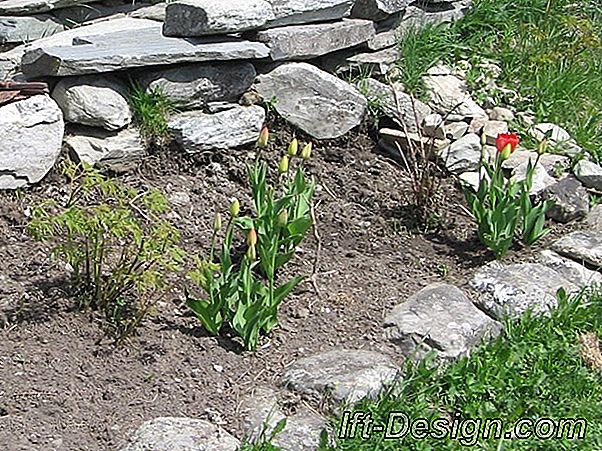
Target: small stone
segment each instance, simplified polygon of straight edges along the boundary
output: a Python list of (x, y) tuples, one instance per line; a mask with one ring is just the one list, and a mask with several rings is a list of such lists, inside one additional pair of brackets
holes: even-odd
[(594, 163), (584, 159), (578, 162), (573, 169), (575, 175), (586, 187), (596, 189), (594, 190), (602, 191), (602, 167)]
[(571, 281), (581, 288), (589, 286), (593, 284), (602, 284), (602, 274), (596, 271), (591, 270), (573, 260), (563, 257), (551, 250), (543, 250), (539, 256), (539, 262), (548, 267), (554, 270), (567, 280)]
[(127, 126), (132, 120), (132, 115), (128, 102), (128, 93), (126, 85), (115, 77), (105, 76), (81, 76), (83, 77), (66, 78), (59, 81), (52, 93), (52, 97), (56, 100), (64, 114), (65, 121), (78, 124), (102, 128), (112, 131), (119, 130)]
[(491, 120), (508, 122), (512, 122), (515, 117), (514, 113), (510, 110), (506, 108), (502, 107), (494, 107), (489, 115)]
[(418, 359), (423, 358), (428, 351), (436, 350), (440, 358), (447, 360), (469, 355), (470, 351), (484, 339), (497, 336), (502, 329), (501, 325), (476, 308), (463, 292), (455, 286), (443, 283), (435, 283), (426, 287), (395, 307), (391, 313), (384, 320), (385, 333), (388, 338), (400, 346), (402, 354), (407, 357), (411, 356)]
[(576, 178), (569, 176), (558, 181), (543, 191), (543, 197), (555, 203), (547, 213), (547, 217), (551, 218), (558, 222), (566, 223), (586, 216), (589, 210), (589, 195), (586, 190)]
[(598, 268), (602, 268), (602, 235), (597, 231), (575, 231), (559, 239), (552, 244), (552, 249), (558, 253), (579, 262), (584, 262)]
[(448, 147), (441, 152), (440, 157), (446, 167), (451, 173), (458, 174), (468, 171), (473, 171), (477, 169), (481, 158), (481, 141), (479, 136), (471, 133), (454, 142)]
[(167, 4), (163, 32), (165, 36), (186, 37), (191, 37), (226, 34), (258, 29), (275, 18), (273, 10), (269, 2), (265, 0), (181, 0)]
[(504, 133), (508, 133), (508, 124), (503, 121), (493, 120), (489, 120), (484, 124), (482, 131), (486, 137), (486, 141), (488, 145), (495, 146), (498, 135)]
[(184, 152), (191, 153), (232, 148), (252, 143), (256, 141), (265, 120), (265, 111), (261, 106), (237, 107), (215, 114), (208, 114), (198, 111), (194, 111), (177, 114), (168, 123), (169, 129), (177, 143), (182, 146)]
[(561, 287), (570, 292), (576, 291), (577, 287), (572, 282), (565, 279), (557, 272), (541, 264), (525, 263), (504, 265), (498, 262), (492, 262), (479, 269), (471, 281), (471, 285), (482, 294), (476, 302), (483, 310), (501, 321), (506, 315), (515, 320), (529, 310), (536, 314), (544, 314), (557, 305), (556, 293)]
[(397, 377), (399, 369), (389, 358), (376, 352), (361, 350), (335, 350), (300, 359), (288, 368), (281, 379), (282, 385), (295, 391), (310, 399), (318, 402), (327, 396), (337, 404), (344, 401), (350, 404), (354, 404), (364, 398), (372, 398), (378, 395), (385, 385), (393, 382)]
[(429, 115), (424, 118), (422, 126), (424, 136), (440, 139), (446, 139), (446, 132), (444, 126), (444, 122), (442, 116), (439, 114), (435, 113)]

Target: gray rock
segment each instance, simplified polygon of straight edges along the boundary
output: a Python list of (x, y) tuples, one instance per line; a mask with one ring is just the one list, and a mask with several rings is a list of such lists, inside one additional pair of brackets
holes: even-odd
[(84, 76), (82, 77), (66, 78), (59, 81), (52, 92), (52, 96), (58, 104), (63, 112), (65, 121), (78, 124), (104, 128), (112, 131), (121, 129), (131, 123), (132, 117), (128, 102), (128, 92), (126, 84), (114, 77), (108, 76)]
[(62, 8), (80, 4), (91, 3), (97, 0), (4, 0), (0, 2), (0, 15), (18, 16), (46, 12)]
[(533, 314), (544, 314), (557, 305), (556, 293), (558, 289), (563, 288), (569, 292), (575, 291), (577, 287), (571, 282), (565, 279), (558, 273), (548, 267), (538, 264), (528, 263), (504, 265), (498, 262), (492, 262), (479, 269), (471, 281), (471, 285), (482, 294), (476, 302), (483, 310), (498, 320), (502, 320), (506, 315), (515, 320), (530, 309)]
[(199, 109), (205, 107), (208, 103), (216, 101), (236, 101), (252, 84), (256, 75), (253, 65), (249, 63), (227, 63), (223, 64), (193, 64), (142, 72), (139, 81), (149, 92), (158, 88), (176, 109)]
[(469, 125), (464, 122), (445, 122), (446, 138), (453, 140), (457, 140), (464, 136), (468, 131)]
[(243, 420), (244, 435), (253, 443), (261, 442), (262, 437), (269, 437), (280, 421), (286, 420), (285, 428), (272, 439), (271, 443), (281, 449), (289, 451), (316, 451), (320, 438), (320, 433), (329, 425), (326, 419), (303, 406), (296, 409), (295, 414), (288, 417), (283, 413), (280, 405), (279, 394), (271, 388), (260, 387), (255, 389), (252, 394), (244, 397), (241, 402), (239, 412)]
[(454, 142), (440, 153), (440, 157), (446, 167), (451, 173), (458, 174), (468, 171), (473, 171), (477, 169), (481, 158), (482, 148), (480, 139), (478, 135), (471, 133), (466, 135)]
[(367, 52), (357, 53), (357, 50), (352, 50), (348, 49), (344, 51), (328, 54), (321, 58), (320, 63), (321, 67), (344, 78), (344, 74), (355, 70), (362, 71), (368, 71), (373, 75), (386, 75), (396, 64), (400, 56), (399, 50), (394, 47), (374, 52)]
[(400, 369), (387, 357), (379, 353), (362, 350), (334, 350), (300, 359), (288, 368), (281, 378), (281, 383), (294, 391), (303, 395), (313, 401), (319, 401), (324, 398), (332, 399), (336, 403), (346, 402), (352, 404), (357, 402), (366, 397), (372, 398), (378, 395), (385, 385), (394, 382)]
[[(548, 174), (544, 166), (539, 162), (534, 168), (530, 193), (532, 195), (536, 195), (555, 184), (556, 180)], [(528, 162), (525, 162), (518, 165), (512, 172), (511, 181), (516, 182), (520, 182), (525, 180), (527, 176), (528, 166)]]
[(128, 445), (120, 451), (238, 451), (240, 444), (238, 440), (220, 427), (203, 420), (189, 418), (161, 417), (146, 422), (133, 434)]
[(269, 101), (275, 101), (274, 108), (284, 119), (301, 129), (316, 139), (325, 139), (338, 138), (361, 123), (367, 108), (367, 101), (357, 90), (344, 81), (309, 64), (303, 63), (289, 63), (280, 66), (267, 74), (257, 77), (256, 89), (263, 98)]
[(412, 0), (356, 0), (355, 4), (352, 11), (352, 16), (355, 17), (377, 21), (382, 20), (393, 14), (403, 11)]
[(338, 22), (321, 24), (299, 25), (282, 27), (261, 31), (257, 35), (257, 39), (269, 47), (272, 60), (277, 61), (289, 60), (310, 59), (339, 50), (355, 46), (365, 42), (375, 35), (374, 27), (372, 22), (358, 19), (345, 19)]
[(267, 23), (266, 27), (270, 28), (291, 25), (339, 20), (350, 15), (354, 0), (301, 0), (297, 1), (285, 0), (269, 0), (271, 1), (275, 18)]
[(270, 20), (275, 18), (273, 10), (269, 2), (265, 0), (180, 0), (167, 4), (163, 32), (166, 36), (189, 37), (235, 33), (257, 29), (263, 26)]
[(177, 114), (169, 121), (168, 126), (174, 138), (186, 152), (192, 153), (222, 149), (227, 149), (252, 143), (256, 141), (265, 120), (265, 110), (259, 106), (252, 106), (246, 107), (238, 106), (215, 114), (206, 114), (199, 111), (194, 111)]
[(5, 16), (0, 16), (0, 44), (13, 43), (25, 43), (60, 32), (64, 30), (64, 25), (55, 18), (49, 15), (40, 15), (36, 16), (13, 17)]
[(586, 160), (582, 160), (577, 163), (573, 169), (575, 175), (586, 187), (596, 189), (594, 190), (602, 191), (602, 167), (596, 164)]
[(489, 115), (491, 120), (509, 122), (513, 121), (515, 117), (514, 113), (510, 110), (506, 108), (502, 107), (494, 107)]
[(91, 165), (97, 165), (106, 167), (116, 172), (125, 172), (134, 168), (140, 160), (146, 153), (143, 141), (138, 130), (134, 128), (125, 129), (118, 132), (110, 132), (100, 129), (78, 127), (71, 130), (72, 135), (65, 137), (65, 144), (77, 161), (82, 161)]
[(508, 125), (505, 121), (492, 120), (488, 120), (483, 127), (482, 132), (486, 136), (486, 140), (487, 144), (492, 146), (496, 145), (496, 140), (498, 135), (502, 133), (508, 133)]
[(548, 217), (553, 219), (558, 222), (566, 223), (586, 216), (589, 210), (589, 194), (587, 191), (576, 178), (569, 176), (558, 181), (553, 185), (543, 191), (543, 198), (551, 200), (555, 203), (547, 213)]
[(128, 30), (92, 36), (83, 36), (75, 39), (74, 45), (50, 46), (26, 51), (22, 61), (23, 72), (29, 77), (48, 76), (63, 76), (114, 71), (137, 67), (167, 64), (265, 58), (269, 55), (269, 50), (264, 44), (232, 38), (224, 38), (218, 42), (208, 39), (186, 39), (165, 37), (161, 34), (160, 23), (141, 19), (129, 19), (158, 25), (158, 28), (144, 28), (134, 31)]
[(165, 18), (167, 4), (169, 3), (163, 2), (148, 6), (144, 7), (140, 7), (134, 10), (129, 16), (135, 18), (146, 19), (164, 22)]
[(92, 5), (83, 4), (57, 10), (52, 14), (71, 27), (75, 25), (87, 23), (89, 24), (93, 21), (98, 21), (98, 23), (115, 20), (116, 18), (123, 19), (126, 15), (133, 17), (132, 13), (145, 8), (149, 8), (148, 3), (139, 2), (122, 4), (107, 2), (99, 2)]
[(592, 208), (588, 214), (585, 222), (587, 225), (589, 230), (593, 230), (598, 232), (602, 232), (602, 204), (598, 204)]
[(428, 351), (435, 350), (440, 358), (447, 360), (469, 355), (470, 351), (486, 337), (495, 337), (501, 332), (501, 324), (493, 320), (475, 307), (462, 291), (455, 286), (443, 283), (435, 283), (426, 287), (395, 307), (391, 313), (384, 319), (385, 335), (400, 346), (402, 354), (407, 357), (411, 356), (421, 360)]
[(464, 81), (453, 75), (449, 74), (449, 68), (437, 66), (428, 71), (426, 76), (423, 77), (429, 99), (428, 104), (437, 112), (444, 116), (451, 114), (467, 118), (481, 117), (486, 118), (487, 116), (485, 112), (472, 98)]
[(53, 167), (60, 153), (64, 130), (64, 124), (61, 111), (57, 104), (49, 97), (44, 95), (37, 95), (23, 100), (5, 105), (0, 107), (0, 134), (2, 141), (0, 148), (0, 189), (14, 189), (39, 182)]
[[(539, 162), (546, 170), (551, 175), (555, 175), (564, 173), (569, 168), (570, 160), (567, 156), (545, 153), (539, 157)], [(534, 165), (538, 158), (537, 152), (524, 150), (519, 148), (514, 151), (508, 158), (502, 162), (502, 168), (508, 170), (513, 170), (524, 163), (526, 165), (529, 160)]]
[(602, 274), (596, 271), (591, 270), (573, 260), (561, 256), (555, 252), (550, 250), (543, 250), (539, 256), (539, 262), (544, 265), (554, 270), (561, 275), (564, 279), (569, 280), (581, 288), (589, 286), (592, 284), (602, 284)]
[(553, 243), (552, 248), (556, 252), (579, 262), (584, 262), (598, 268), (602, 268), (602, 235), (597, 231), (575, 231), (559, 239)]
[(440, 139), (446, 139), (446, 132), (444, 126), (444, 122), (442, 117), (439, 113), (435, 113), (426, 116), (423, 121), (422, 128), (424, 136)]
[(424, 103), (403, 92), (401, 92), (388, 85), (371, 78), (359, 81), (358, 87), (368, 100), (378, 107), (384, 114), (398, 123), (401, 128), (404, 124), (409, 133), (416, 133), (420, 128), (425, 118), (431, 113), (431, 109)]

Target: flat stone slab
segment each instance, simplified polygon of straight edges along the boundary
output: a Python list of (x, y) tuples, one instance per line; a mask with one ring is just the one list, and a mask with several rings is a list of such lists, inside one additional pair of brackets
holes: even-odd
[(478, 309), (474, 305), (458, 287), (444, 283), (435, 283), (426, 287), (395, 307), (391, 313), (384, 319), (385, 336), (399, 345), (404, 356), (422, 359), (428, 351), (435, 350), (441, 359), (450, 360), (469, 355), (470, 351), (484, 339), (498, 336), (503, 326)]
[(597, 268), (602, 268), (602, 235), (597, 231), (575, 231), (559, 239), (552, 244), (552, 249), (560, 254), (568, 257), (579, 262), (584, 262)]
[(0, 15), (8, 15), (15, 16), (28, 15), (36, 13), (48, 12), (53, 10), (81, 4), (91, 3), (98, 0), (2, 0), (0, 3)]
[(577, 286), (564, 278), (556, 271), (540, 264), (532, 263), (513, 264), (505, 265), (498, 262), (492, 262), (479, 269), (471, 280), (471, 284), (480, 294), (477, 303), (482, 309), (496, 319), (501, 320), (506, 316), (516, 319), (529, 310), (534, 314), (545, 314), (557, 305), (556, 293), (562, 287), (568, 292), (577, 291)]
[(290, 25), (332, 21), (341, 19), (350, 15), (355, 0), (303, 0), (299, 1), (283, 0), (271, 0), (272, 5), (275, 18), (266, 25), (267, 28), (271, 28)]
[(47, 95), (36, 95), (23, 100), (5, 105), (0, 108), (0, 135), (2, 143), (0, 147), (0, 189), (15, 189), (39, 182), (52, 168), (57, 160), (61, 150), (64, 131), (64, 124), (61, 110), (55, 102)]
[(168, 4), (165, 11), (165, 19), (163, 31), (166, 36), (193, 37), (211, 35), (220, 35), (258, 29), (275, 18), (271, 4), (265, 0), (180, 0)]
[(238, 451), (241, 442), (220, 427), (203, 420), (181, 417), (160, 417), (146, 422), (133, 434), (128, 445), (120, 450), (123, 451)]
[(361, 123), (367, 108), (367, 100), (353, 87), (344, 81), (307, 63), (287, 63), (278, 67), (267, 74), (258, 76), (255, 85), (257, 92), (267, 101), (275, 101), (274, 108), (285, 120), (298, 127), (316, 139), (330, 139), (340, 137)]
[(377, 21), (385, 19), (389, 16), (405, 10), (405, 9), (411, 2), (411, 0), (356, 0), (354, 7), (352, 11), (352, 16), (355, 17)]
[(335, 350), (300, 359), (287, 369), (281, 379), (281, 384), (313, 401), (318, 402), (324, 398), (330, 399), (337, 404), (344, 401), (353, 404), (366, 397), (372, 398), (378, 395), (385, 385), (394, 382), (400, 369), (387, 356), (375, 352), (362, 350)]
[(194, 111), (182, 113), (175, 116), (168, 123), (169, 129), (177, 143), (188, 153), (234, 148), (255, 142), (260, 132), (265, 119), (265, 110), (259, 106), (239, 106), (214, 114), (206, 114), (200, 111)]
[(551, 250), (543, 250), (540, 254), (538, 259), (540, 263), (554, 270), (567, 280), (569, 280), (581, 288), (594, 284), (602, 284), (602, 273), (595, 271), (589, 269), (575, 261), (564, 257)]
[(138, 79), (148, 92), (159, 89), (169, 102), (177, 109), (192, 109), (206, 107), (210, 102), (221, 101), (237, 101), (242, 94), (248, 90), (255, 80), (256, 72), (252, 64), (246, 62), (236, 63), (191, 64), (149, 71), (145, 69), (140, 75)]
[(159, 25), (159, 28), (144, 28), (139, 30), (118, 32), (93, 36), (82, 36), (75, 39), (73, 45), (39, 48), (28, 51), (23, 55), (22, 66), (23, 71), (28, 77), (49, 76), (63, 76), (107, 72), (145, 66), (182, 63), (265, 58), (269, 56), (269, 50), (264, 44), (232, 38), (224, 38), (219, 40), (204, 38), (188, 39), (164, 37), (161, 33), (160, 23), (148, 21)]
[(20, 17), (4, 16), (0, 16), (0, 44), (13, 43), (24, 43), (60, 32), (64, 30), (64, 25), (57, 19), (49, 15), (39, 15), (37, 16), (26, 16)]
[(322, 24), (298, 25), (277, 28), (261, 31), (257, 35), (257, 39), (267, 45), (270, 49), (270, 57), (275, 61), (310, 59), (339, 50), (355, 46), (365, 42), (374, 36), (375, 32), (373, 22), (357, 19), (345, 19), (338, 22)]

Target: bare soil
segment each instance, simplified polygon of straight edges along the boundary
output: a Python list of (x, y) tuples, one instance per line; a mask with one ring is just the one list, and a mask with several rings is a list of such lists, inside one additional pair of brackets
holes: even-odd
[[(64, 180), (53, 173), (37, 187), (22, 193), (0, 193), (0, 278), (0, 297), (22, 293), (22, 303), (0, 334), (0, 449), (8, 451), (61, 450), (75, 451), (118, 450), (142, 422), (160, 416), (186, 416), (212, 420), (241, 437), (237, 409), (241, 396), (261, 384), (275, 385), (281, 372), (296, 359), (333, 348), (368, 349), (386, 353), (401, 365), (403, 357), (383, 336), (382, 319), (394, 306), (429, 283), (443, 280), (465, 288), (476, 268), (493, 258), (478, 242), (474, 227), (463, 206), (462, 195), (450, 178), (442, 180), (444, 198), (438, 227), (420, 232), (408, 198), (409, 180), (399, 164), (380, 153), (367, 133), (357, 132), (339, 140), (317, 145), (309, 168), (318, 181), (316, 212), (322, 250), (317, 276), (318, 294), (310, 282), (303, 283), (281, 306), (279, 326), (262, 339), (258, 352), (244, 352), (239, 341), (226, 333), (218, 337), (208, 336), (183, 304), (183, 287), (188, 283), (183, 273), (178, 277), (173, 290), (159, 304), (157, 314), (145, 322), (125, 345), (117, 348), (104, 334), (95, 314), (78, 311), (66, 288), (67, 274), (63, 264), (49, 259), (47, 247), (26, 236), (27, 212), (36, 201), (65, 194)], [(174, 149), (149, 157), (137, 172), (118, 177), (125, 183), (141, 188), (159, 187), (174, 201), (172, 219), (182, 233), (184, 247), (191, 253), (207, 252), (214, 211), (226, 211), (233, 195), (239, 197), (244, 208), (249, 208), (244, 162), (252, 157), (253, 148), (186, 157)], [(317, 244), (315, 236), (308, 236), (286, 273), (311, 273)], [(292, 134), (280, 126), (267, 153), (276, 165)], [(507, 260), (529, 259), (521, 250), (512, 252)], [(557, 229), (544, 241), (548, 242), (562, 229)]]

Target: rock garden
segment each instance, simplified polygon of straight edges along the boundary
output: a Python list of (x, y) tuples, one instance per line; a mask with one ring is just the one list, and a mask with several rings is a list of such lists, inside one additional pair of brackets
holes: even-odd
[[(511, 440), (467, 443), (487, 449), (598, 449), (602, 433), (592, 413), (602, 400), (596, 380), (602, 365), (598, 334), (602, 331), (600, 284), (602, 261), (602, 118), (596, 108), (602, 60), (602, 11), (593, 4), (467, 0), (180, 0), (164, 3), (81, 0), (1, 0), (0, 11), (0, 450), (113, 450), (126, 451), (460, 449), (464, 442), (360, 441), (341, 432), (351, 408), (381, 416), (404, 405), (410, 416), (535, 418), (541, 415), (582, 416), (590, 421), (590, 441), (540, 442), (521, 448)], [(551, 395), (552, 374), (565, 379), (577, 392)], [(529, 394), (514, 390), (513, 377), (520, 377)], [(529, 410), (557, 403), (565, 409)]]

